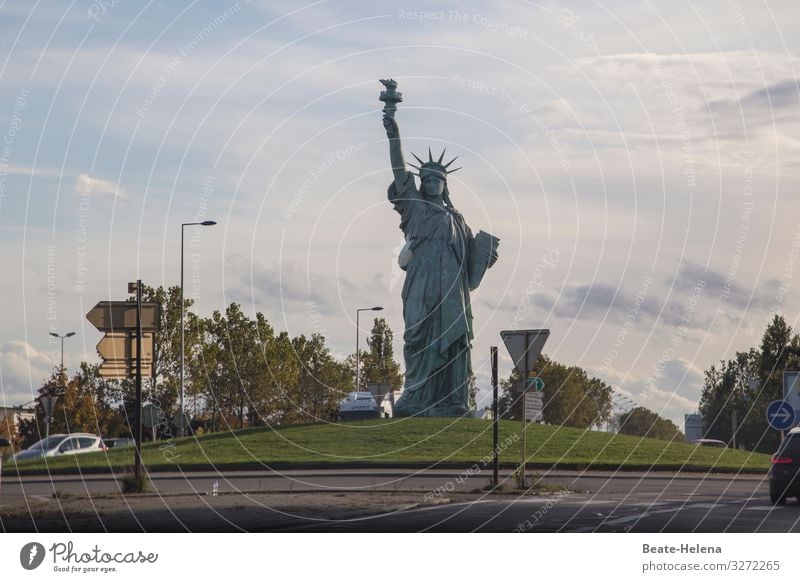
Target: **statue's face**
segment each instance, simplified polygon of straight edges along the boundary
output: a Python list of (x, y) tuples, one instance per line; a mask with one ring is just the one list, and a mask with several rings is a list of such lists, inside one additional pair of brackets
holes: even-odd
[(439, 198), (442, 196), (444, 187), (444, 180), (434, 174), (426, 174), (422, 179), (422, 183), (426, 196)]

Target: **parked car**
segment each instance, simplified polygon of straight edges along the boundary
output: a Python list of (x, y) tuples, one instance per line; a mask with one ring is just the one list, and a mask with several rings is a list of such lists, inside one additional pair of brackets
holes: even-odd
[(57, 434), (41, 440), (30, 447), (18, 453), (13, 457), (15, 461), (37, 458), (103, 451), (108, 449), (99, 436), (87, 433), (73, 433), (71, 434)]
[(339, 417), (342, 420), (351, 420), (380, 418), (380, 410), (371, 392), (358, 391), (349, 393), (345, 399), (340, 402)]
[(789, 431), (781, 443), (777, 452), (773, 454), (769, 474), (769, 491), (771, 503), (775, 505), (784, 505), (788, 497), (800, 497), (800, 428), (796, 428)]
[(131, 446), (135, 446), (135, 440), (132, 438), (106, 438), (102, 440), (109, 449), (113, 448), (117, 448)]
[(727, 444), (723, 441), (714, 439), (697, 439), (690, 442), (698, 446), (704, 446), (720, 448), (727, 448)]

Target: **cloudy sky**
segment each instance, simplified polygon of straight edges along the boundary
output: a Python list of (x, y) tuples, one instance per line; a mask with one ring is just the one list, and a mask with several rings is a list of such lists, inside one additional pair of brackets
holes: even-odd
[[(236, 301), (293, 334), (323, 332), (339, 355), (354, 351), (355, 308), (380, 304), (399, 339), (402, 334), (401, 273), (395, 263), (403, 238), (385, 192), (391, 178), (378, 98), (379, 78), (394, 77), (405, 97), (397, 115), (406, 152), (448, 149), (464, 169), (450, 177), (451, 197), (474, 231), (485, 230), (501, 238), (500, 259), (473, 297), (476, 328), (473, 359), (484, 399), (489, 394), (487, 356), (504, 328), (550, 328), (546, 352), (559, 361), (584, 366), (636, 401), (680, 423), (697, 405), (704, 368), (756, 343), (771, 313), (780, 312), (797, 328), (795, 265), (800, 252), (798, 10), (796, 1), (644, 2), (438, 2), (141, 2), (75, 0), (70, 3), (0, 2), (0, 235), (2, 242), (0, 377), (5, 405), (27, 402), (58, 359), (60, 344), (47, 333), (76, 331), (65, 347), (66, 365), (97, 359), (95, 347), (101, 336), (83, 317), (98, 300), (125, 299), (127, 282), (139, 278), (151, 285), (174, 285), (179, 281), (180, 223), (213, 218), (219, 226), (187, 232), (187, 292), (203, 315)], [(510, 360), (502, 348), (501, 374), (510, 372)]]

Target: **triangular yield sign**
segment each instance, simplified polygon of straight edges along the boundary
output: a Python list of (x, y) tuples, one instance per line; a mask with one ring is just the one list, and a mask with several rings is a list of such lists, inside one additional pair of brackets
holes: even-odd
[(515, 367), (524, 380), (531, 371), (549, 336), (551, 330), (545, 329), (537, 329), (535, 330), (503, 330), (500, 334), (512, 359)]

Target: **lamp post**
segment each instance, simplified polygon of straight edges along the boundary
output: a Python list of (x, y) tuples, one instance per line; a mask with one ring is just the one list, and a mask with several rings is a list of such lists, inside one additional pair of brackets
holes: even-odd
[[(57, 398), (57, 396), (42, 396), (47, 401), (42, 403), (43, 410), (45, 417), (46, 434), (44, 438), (49, 438), (49, 426), (52, 420), (53, 412)], [(48, 334), (61, 340), (61, 356), (60, 373), (62, 380), (62, 390), (66, 391), (66, 376), (64, 372), (64, 340), (75, 335), (75, 332), (68, 332), (62, 336), (55, 332), (51, 332)]]
[(181, 251), (180, 284), (180, 309), (181, 313), (180, 320), (180, 327), (181, 331), (180, 342), (180, 420), (178, 426), (178, 436), (185, 436), (184, 417), (184, 343), (184, 278), (184, 228), (187, 226), (212, 226), (218, 224), (214, 221), (208, 220), (208, 221), (184, 223), (181, 224)]
[(69, 332), (62, 336), (54, 332), (50, 332), (49, 335), (60, 339), (61, 341), (61, 366), (62, 372), (64, 367), (64, 339), (74, 336), (76, 332)]
[(356, 310), (357, 314), (356, 324), (356, 368), (355, 383), (355, 387), (356, 393), (359, 389), (359, 315), (361, 311), (379, 311), (383, 310), (383, 307), (379, 306), (368, 308), (361, 308)]

